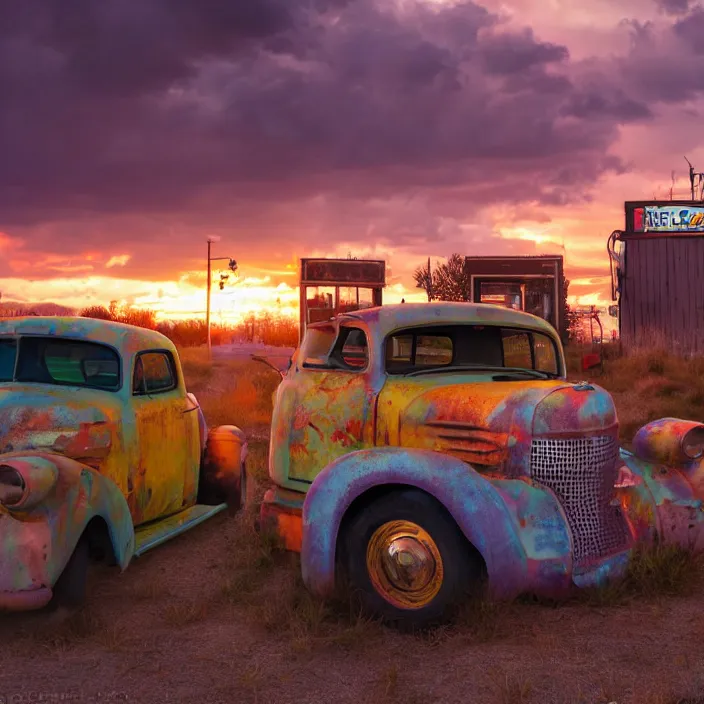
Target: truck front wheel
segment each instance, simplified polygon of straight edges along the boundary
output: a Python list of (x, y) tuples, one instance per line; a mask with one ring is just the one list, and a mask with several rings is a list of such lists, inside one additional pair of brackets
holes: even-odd
[(343, 532), (343, 558), (351, 590), (359, 597), (366, 612), (404, 630), (420, 629), (446, 621), (460, 601), (482, 580), (479, 562), (453, 520), (434, 498), (417, 489), (404, 489), (384, 495), (361, 508), (348, 523)]
[(52, 600), (49, 605), (50, 610), (65, 609), (74, 610), (82, 606), (85, 600), (87, 577), (90, 559), (90, 548), (87, 535), (84, 533), (54, 587)]

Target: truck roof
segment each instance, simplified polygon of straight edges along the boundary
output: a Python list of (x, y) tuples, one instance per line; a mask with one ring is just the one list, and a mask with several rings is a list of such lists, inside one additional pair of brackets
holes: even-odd
[(172, 342), (165, 336), (157, 331), (107, 320), (75, 316), (24, 316), (0, 319), (0, 335), (43, 335), (86, 340), (110, 345), (123, 352), (131, 353), (143, 349), (165, 349), (174, 352), (175, 348)]
[(349, 312), (339, 316), (339, 320), (361, 320), (377, 330), (383, 336), (401, 328), (425, 325), (479, 324), (504, 325), (511, 327), (525, 327), (543, 331), (554, 338), (558, 337), (557, 333), (550, 323), (539, 317), (522, 311), (518, 311), (491, 304), (460, 302), (429, 302), (427, 303), (409, 303), (391, 304)]

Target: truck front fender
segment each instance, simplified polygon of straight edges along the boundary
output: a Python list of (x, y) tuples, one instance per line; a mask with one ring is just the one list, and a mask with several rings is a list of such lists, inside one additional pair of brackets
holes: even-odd
[(484, 477), (469, 465), (451, 456), (428, 450), (395, 448), (379, 448), (353, 452), (331, 463), (318, 475), (308, 491), (304, 504), (301, 559), (304, 582), (311, 592), (328, 597), (334, 590), (337, 539), (343, 516), (354, 500), (369, 490), (382, 485), (401, 485), (414, 487), (429, 493), (445, 507), (469, 542), (478, 550), (485, 562), (491, 595), (496, 598), (512, 598), (532, 587), (541, 593), (559, 591), (569, 582), (571, 569), (571, 542), (567, 525), (556, 499), (548, 492), (520, 480), (496, 481)]
[(115, 483), (95, 470), (69, 458), (51, 453), (35, 452), (17, 452), (0, 455), (0, 464), (30, 472), (34, 461), (53, 463), (57, 470), (56, 483), (37, 504), (25, 511), (6, 508), (0, 514), (0, 592), (20, 591), (37, 588), (41, 584), (47, 587), (53, 586), (63, 570), (84, 531), (96, 519), (104, 522), (116, 562), (123, 570), (132, 558), (135, 544), (134, 527), (126, 499)]
[(697, 552), (704, 551), (704, 467), (701, 462), (693, 462), (688, 466), (679, 465), (674, 467), (643, 459), (621, 448), (620, 456), (623, 466), (615, 489), (629, 523), (635, 540), (647, 544), (657, 541), (663, 544), (674, 545)]

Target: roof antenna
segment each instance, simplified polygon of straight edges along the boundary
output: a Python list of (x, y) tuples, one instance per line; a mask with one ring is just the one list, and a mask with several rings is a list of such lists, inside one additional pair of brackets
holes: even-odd
[(686, 156), (684, 157), (687, 162), (689, 166), (689, 176), (691, 191), (691, 198), (693, 201), (695, 197), (695, 193), (694, 178), (695, 174), (693, 166), (689, 161)]
[(699, 200), (704, 200), (704, 173), (700, 172), (695, 172), (694, 168), (685, 155), (685, 159), (689, 166), (689, 176), (691, 192), (691, 199), (692, 201), (696, 200), (695, 193), (695, 176), (697, 187), (702, 186), (699, 195)]

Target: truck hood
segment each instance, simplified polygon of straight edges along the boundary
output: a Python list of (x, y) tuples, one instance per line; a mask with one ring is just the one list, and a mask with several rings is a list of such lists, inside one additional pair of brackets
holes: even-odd
[(0, 453), (33, 450), (56, 452), (78, 460), (101, 459), (108, 455), (113, 441), (113, 431), (119, 420), (119, 405), (116, 399), (106, 398), (106, 393), (88, 389), (79, 390), (46, 385), (10, 383), (0, 385)]
[(537, 437), (552, 438), (601, 434), (616, 435), (618, 426), (615, 407), (609, 393), (595, 385), (576, 385), (560, 380), (533, 381), (455, 383), (424, 389), (420, 388), (401, 412), (399, 421), (400, 445), (422, 447), (452, 454), (472, 464), (499, 468), (509, 474), (528, 474), (532, 440)]

